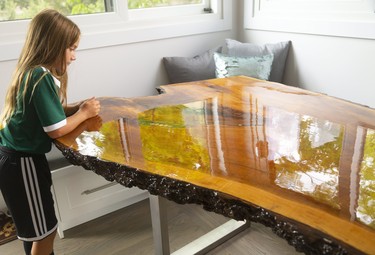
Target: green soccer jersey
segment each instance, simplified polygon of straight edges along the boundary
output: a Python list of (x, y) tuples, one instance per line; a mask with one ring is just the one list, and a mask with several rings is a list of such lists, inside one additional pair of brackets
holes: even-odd
[(52, 140), (45, 132), (53, 131), (65, 125), (66, 125), (66, 116), (58, 95), (60, 83), (47, 69), (40, 67), (32, 71), (30, 83), (27, 89), (25, 97), (23, 97), (23, 92), (24, 84), (22, 84), (18, 94), (16, 108), (8, 123), (4, 128), (0, 130), (0, 141), (1, 145), (18, 151), (41, 154), (47, 153), (51, 150)]

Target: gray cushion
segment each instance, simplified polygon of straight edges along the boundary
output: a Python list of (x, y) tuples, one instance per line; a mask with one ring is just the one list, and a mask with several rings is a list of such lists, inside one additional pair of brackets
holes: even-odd
[(283, 80), (285, 66), (291, 42), (289, 41), (281, 42), (272, 44), (270, 43), (262, 45), (251, 43), (244, 43), (231, 39), (226, 39), (227, 54), (230, 56), (245, 57), (252, 57), (256, 56), (258, 57), (266, 55), (273, 54), (274, 58), (271, 73), (269, 79), (270, 81), (279, 82), (281, 83)]
[(215, 78), (215, 63), (213, 57), (214, 52), (220, 52), (222, 47), (218, 47), (207, 51), (199, 55), (192, 57), (164, 57), (163, 60), (164, 66), (166, 70), (168, 78), (170, 83), (178, 83), (209, 79)]

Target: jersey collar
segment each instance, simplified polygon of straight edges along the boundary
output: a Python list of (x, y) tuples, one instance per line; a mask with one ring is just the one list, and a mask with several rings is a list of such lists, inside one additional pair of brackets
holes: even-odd
[(60, 89), (60, 86), (61, 82), (46, 68), (42, 66), (42, 68), (44, 71), (48, 71), (51, 75), (54, 81), (55, 85), (59, 87)]

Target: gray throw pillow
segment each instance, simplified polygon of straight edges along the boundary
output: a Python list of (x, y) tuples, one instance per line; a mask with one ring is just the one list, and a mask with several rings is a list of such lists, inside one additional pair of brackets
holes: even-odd
[(230, 56), (243, 57), (252, 57), (256, 56), (259, 57), (271, 54), (273, 54), (274, 57), (272, 65), (272, 68), (269, 79), (270, 81), (279, 82), (281, 83), (283, 80), (285, 66), (291, 42), (289, 41), (281, 42), (272, 44), (270, 43), (262, 45), (251, 43), (244, 43), (231, 39), (226, 39), (227, 54)]
[(218, 48), (211, 49), (199, 55), (192, 57), (164, 57), (163, 60), (164, 66), (166, 70), (168, 78), (170, 83), (177, 83), (195, 81), (200, 80), (211, 79), (215, 78), (215, 63), (213, 57), (213, 53), (221, 51), (221, 47), (216, 47)]

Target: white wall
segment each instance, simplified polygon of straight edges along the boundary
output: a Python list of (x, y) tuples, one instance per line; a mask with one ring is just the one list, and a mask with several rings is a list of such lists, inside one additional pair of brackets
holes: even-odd
[(292, 47), (289, 53), (286, 71), (283, 83), (301, 87), (310, 90), (323, 93), (375, 108), (375, 81), (374, 77), (375, 57), (375, 44), (374, 40), (336, 37), (286, 33), (282, 33), (248, 30), (244, 32), (242, 40), (248, 42), (261, 43), (274, 42), (288, 40), (292, 40)]
[[(163, 56), (182, 56), (191, 57), (207, 50), (223, 44), (225, 38), (235, 38), (234, 31), (220, 32), (168, 39), (151, 41), (80, 51), (77, 54), (77, 59), (69, 68), (69, 77), (68, 100), (71, 102), (93, 96), (111, 96), (130, 97), (145, 96), (155, 94), (155, 87), (168, 83), (162, 61)], [(13, 60), (9, 61), (0, 62), (0, 105), (2, 106), (4, 102), (4, 96), (16, 62)]]
[[(374, 77), (375, 57), (375, 40), (305, 34), (254, 30), (245, 30), (243, 27), (243, 22), (240, 22), (242, 28), (239, 28), (240, 33), (239, 40), (245, 42), (259, 43), (259, 44), (276, 42), (288, 40), (292, 41), (292, 46), (290, 50), (287, 62), (286, 71), (283, 83), (330, 95), (375, 108), (375, 81)], [(239, 9), (243, 8), (242, 0)]]

